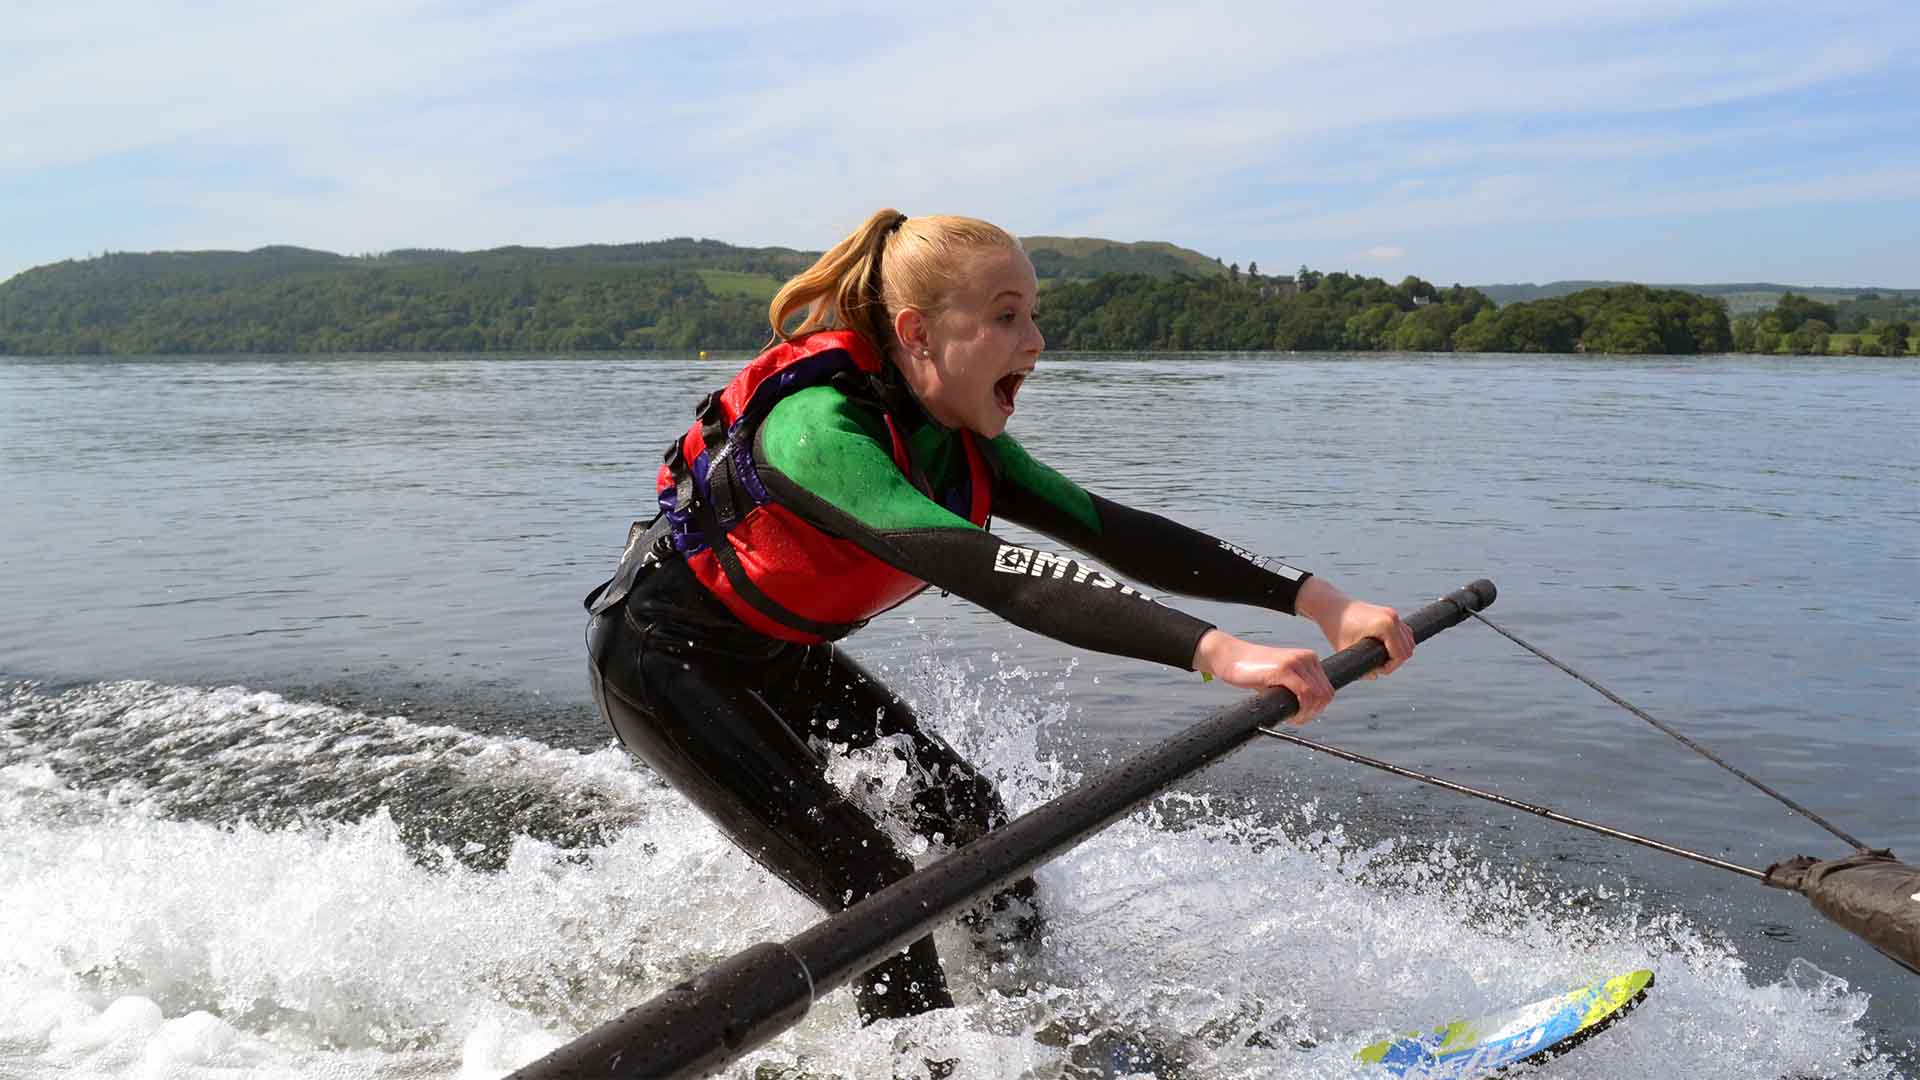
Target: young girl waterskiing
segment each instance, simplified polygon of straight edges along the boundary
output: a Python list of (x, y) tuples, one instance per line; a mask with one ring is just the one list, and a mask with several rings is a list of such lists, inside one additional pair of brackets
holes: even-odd
[[(1311, 617), (1336, 651), (1371, 636), (1385, 643), (1391, 672), (1413, 654), (1413, 637), (1391, 608), (1360, 602), (1307, 572), (1263, 558), (1172, 521), (1094, 496), (1031, 457), (1004, 429), (1045, 344), (1033, 318), (1039, 290), (1033, 268), (1015, 237), (982, 220), (881, 211), (777, 292), (769, 312), (775, 343), (698, 406), (692, 427), (669, 447), (656, 481), (659, 513), (648, 528), (636, 526), (615, 576), (588, 598), (590, 667), (596, 701), (624, 745), (692, 801), (753, 858), (829, 912), (837, 912), (911, 872), (913, 866), (875, 820), (830, 783), (811, 737), (861, 748), (885, 736), (907, 736), (920, 788), (909, 825), (928, 839), (959, 846), (1004, 823), (1008, 812), (991, 782), (921, 725), (910, 708), (833, 643), (932, 584), (1024, 627), (1070, 644), (1209, 674), (1239, 688), (1292, 690), (1303, 724), (1328, 704), (1333, 692), (1314, 651), (1254, 645), (1152, 599), (1083, 560), (1004, 543), (987, 530), (990, 514), (1034, 529), (1153, 589)], [(909, 1015), (952, 1003), (931, 935), (866, 973), (855, 988), (862, 1021)], [(1034, 935), (1041, 921), (1031, 878), (1015, 883), (968, 919), (982, 935), (1011, 921), (1017, 934)]]

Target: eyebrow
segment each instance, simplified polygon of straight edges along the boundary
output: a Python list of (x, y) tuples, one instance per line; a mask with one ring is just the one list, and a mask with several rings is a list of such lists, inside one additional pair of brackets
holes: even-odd
[(1021, 290), (1008, 289), (1010, 290), (1004, 290), (994, 296), (994, 301), (998, 301), (1001, 297), (1012, 296), (1017, 299), (1023, 299), (1025, 295)]

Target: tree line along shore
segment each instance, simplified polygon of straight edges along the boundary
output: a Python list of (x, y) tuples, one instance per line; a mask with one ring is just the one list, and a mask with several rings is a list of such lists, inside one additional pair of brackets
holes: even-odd
[[(813, 254), (780, 248), (743, 248), (701, 239), (555, 249), (509, 248), (485, 252), (407, 251), (351, 257), (291, 247), (239, 252), (111, 254), (35, 268), (0, 284), (0, 355), (227, 353), (671, 351), (754, 349), (767, 342), (766, 304), (781, 281), (809, 264)], [(1619, 283), (1499, 306), (1478, 288), (1301, 269), (1290, 275), (1264, 275), (1168, 245), (1036, 237), (1025, 240), (1043, 284), (1038, 320), (1051, 348), (1077, 350), (1386, 351), (1635, 354), (1764, 353), (1908, 356), (1920, 314), (1920, 293), (1862, 294), (1834, 302), (1786, 292), (1772, 308), (1731, 318), (1722, 300), (1681, 289)]]

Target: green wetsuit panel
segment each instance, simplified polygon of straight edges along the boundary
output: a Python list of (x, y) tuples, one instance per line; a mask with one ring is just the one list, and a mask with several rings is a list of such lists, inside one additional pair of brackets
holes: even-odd
[[(871, 529), (883, 531), (928, 528), (977, 528), (921, 492), (891, 459), (891, 436), (880, 412), (852, 401), (832, 386), (816, 386), (796, 392), (774, 407), (762, 425), (755, 444), (757, 465), (772, 467), (787, 479)], [(933, 489), (941, 491), (964, 476), (966, 465), (959, 440), (930, 422), (913, 432), (913, 447)]]

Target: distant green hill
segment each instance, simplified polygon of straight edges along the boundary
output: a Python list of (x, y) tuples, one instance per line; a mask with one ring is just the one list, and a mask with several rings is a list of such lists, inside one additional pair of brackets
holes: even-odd
[[(711, 240), (680, 238), (651, 242), (557, 248), (506, 247), (473, 253), (415, 248), (358, 257), (283, 245), (250, 251), (116, 253), (36, 267), (0, 284), (0, 354), (268, 352), (754, 348), (766, 341), (766, 305), (782, 282), (812, 263), (818, 253), (778, 247), (742, 247)], [(1211, 275), (1225, 272), (1215, 260), (1170, 244), (1036, 236), (1025, 241), (1046, 284), (1091, 280), (1114, 272)]]
[(753, 347), (765, 340), (765, 302), (739, 289), (709, 288), (702, 273), (768, 281), (776, 267), (803, 261), (805, 257), (775, 249), (717, 251), (693, 242), (667, 242), (661, 246), (688, 245), (681, 258), (657, 258), (660, 249), (505, 249), (468, 255), (417, 250), (354, 258), (288, 247), (232, 252), (116, 254), (36, 268), (0, 284), (0, 354), (554, 350)]
[[(1786, 292), (1790, 292), (1827, 303), (1837, 303), (1870, 294), (1886, 298), (1907, 298), (1920, 300), (1920, 289), (1877, 288), (1873, 287), (1849, 288), (1802, 287), (1769, 283), (1729, 283), (1725, 284), (1682, 284), (1650, 285), (1651, 288), (1677, 290), (1720, 299), (1726, 303), (1730, 315), (1740, 315), (1772, 308)], [(1573, 280), (1537, 285), (1532, 283), (1473, 286), (1498, 304), (1561, 298), (1590, 289), (1620, 287), (1634, 282)]]
[[(470, 253), (416, 248), (358, 257), (283, 245), (250, 251), (116, 253), (36, 267), (0, 284), (0, 354), (287, 353), (405, 351), (515, 351), (752, 349), (766, 343), (766, 305), (781, 283), (816, 259), (816, 252), (678, 238), (651, 242), (554, 248), (508, 247)], [(1397, 284), (1338, 272), (1272, 276), (1238, 272), (1203, 254), (1166, 243), (1038, 236), (1023, 240), (1049, 293), (1044, 325), (1050, 342), (1065, 348), (1361, 349), (1634, 352), (1687, 352), (1725, 348), (1726, 314), (1700, 297), (1719, 299), (1734, 316), (1772, 309), (1789, 287), (1763, 283), (1665, 287), (1580, 281), (1440, 290), (1412, 276)], [(1805, 348), (1817, 352), (1920, 319), (1920, 289), (1794, 289), (1793, 310), (1813, 304)], [(1741, 318), (1756, 348), (1794, 328)]]
[(1109, 273), (1144, 273), (1159, 277), (1182, 273), (1198, 276), (1224, 275), (1227, 269), (1217, 260), (1195, 251), (1164, 242), (1146, 241), (1127, 243), (1091, 238), (1032, 236), (1021, 240), (1041, 280), (1048, 282), (1087, 281)]

